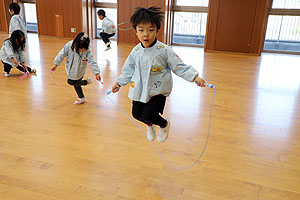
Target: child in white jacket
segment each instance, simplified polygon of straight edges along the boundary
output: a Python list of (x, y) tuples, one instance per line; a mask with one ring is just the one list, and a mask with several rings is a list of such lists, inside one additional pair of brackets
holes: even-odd
[(97, 12), (99, 20), (103, 20), (102, 22), (102, 26), (103, 30), (100, 34), (101, 38), (102, 38), (104, 43), (105, 43), (106, 47), (105, 51), (106, 51), (112, 48), (111, 47), (110, 45), (111, 43), (109, 39), (109, 38), (114, 36), (116, 32), (116, 28), (114, 22), (106, 16), (105, 10), (101, 9)]
[(65, 57), (67, 57), (66, 62), (65, 69), (67, 73), (68, 79), (67, 81), (69, 85), (73, 85), (76, 92), (79, 98), (73, 103), (76, 105), (86, 103), (86, 99), (83, 93), (82, 87), (80, 86), (85, 86), (91, 83), (91, 79), (87, 78), (83, 81), (83, 77), (87, 69), (87, 64), (89, 64), (92, 71), (95, 75), (96, 80), (101, 81), (100, 71), (97, 63), (93, 56), (91, 51), (89, 47), (90, 40), (87, 34), (83, 32), (80, 32), (73, 41), (68, 42), (56, 57), (54, 61), (54, 65), (52, 66), (51, 71), (55, 71), (57, 67), (62, 63)]
[(16, 30), (20, 30), (24, 33), (26, 41), (27, 39), (27, 31), (25, 22), (23, 20), (19, 14), (20, 12), (20, 6), (16, 3), (11, 3), (9, 6), (9, 12), (12, 16), (11, 21), (10, 19), (9, 30), (9, 36), (11, 36), (12, 32)]
[(163, 114), (164, 107), (166, 101), (166, 97), (170, 95), (172, 88), (172, 79), (171, 70), (172, 72), (190, 82), (194, 82), (199, 86), (204, 87), (205, 81), (197, 75), (198, 73), (192, 66), (184, 64), (182, 60), (178, 57), (172, 49), (161, 42), (157, 40), (157, 33), (161, 26), (161, 22), (163, 21), (163, 14), (158, 7), (152, 7), (148, 8), (137, 8), (135, 12), (131, 17), (130, 21), (141, 43), (135, 46), (128, 57), (123, 67), (121, 74), (112, 87), (112, 91), (115, 92), (119, 91), (120, 87), (130, 84), (129, 94), (129, 98), (133, 101), (132, 106), (132, 114), (134, 118), (146, 124), (147, 126), (147, 139), (150, 141), (154, 141), (156, 134), (156, 125), (159, 126), (157, 141), (160, 142), (164, 142), (167, 138), (169, 134), (170, 123), (169, 119), (165, 119), (159, 114)]

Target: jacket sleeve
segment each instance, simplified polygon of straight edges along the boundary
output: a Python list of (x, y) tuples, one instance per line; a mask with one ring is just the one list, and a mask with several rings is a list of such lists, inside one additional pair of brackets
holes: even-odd
[(190, 82), (192, 82), (199, 73), (190, 65), (186, 65), (176, 54), (172, 49), (168, 48), (166, 50), (166, 54), (168, 67), (170, 67), (173, 72), (178, 76)]
[(7, 40), (4, 42), (4, 48), (7, 55), (10, 60), (12, 58), (15, 57), (13, 50), (12, 44)]
[(58, 66), (63, 62), (64, 58), (68, 56), (69, 49), (70, 50), (71, 50), (70, 46), (70, 42), (68, 42), (60, 52), (59, 52), (54, 61), (54, 64)]
[(94, 57), (93, 56), (92, 52), (89, 50), (89, 52), (87, 54), (87, 58), (88, 62), (87, 62), (90, 66), (91, 69), (93, 73), (93, 74), (97, 75), (96, 74), (100, 73), (100, 70), (98, 65)]
[(21, 63), (25, 62), (25, 54), (23, 50), (21, 50), (20, 53), (20, 61)]
[(135, 62), (133, 57), (133, 53), (130, 53), (130, 54), (126, 60), (122, 69), (122, 74), (118, 77), (116, 81), (120, 86), (124, 86), (128, 84), (133, 76), (135, 71)]

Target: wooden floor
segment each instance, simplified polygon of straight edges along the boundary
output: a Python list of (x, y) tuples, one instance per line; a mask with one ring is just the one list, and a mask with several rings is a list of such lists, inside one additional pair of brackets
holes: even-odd
[[(168, 99), (164, 115), (171, 119), (170, 138), (162, 144), (148, 142), (139, 129), (107, 99), (105, 95), (118, 75), (126, 58), (132, 49), (130, 45), (112, 43), (112, 50), (104, 52), (104, 46), (101, 40), (93, 40), (93, 51), (102, 73), (104, 87), (96, 82), (83, 88), (88, 101), (86, 105), (75, 106), (72, 101), (76, 100), (75, 90), (66, 83), (67, 77), (62, 64), (52, 76), (48, 75), (54, 58), (68, 40), (29, 34), (28, 63), (37, 69), (37, 75), (28, 79), (20, 80), (21, 73), (13, 68), (12, 77), (4, 77), (4, 71), (0, 71), (0, 89), (1, 93), (0, 118), (0, 200), (7, 200), (127, 200), (131, 199), (146, 200), (150, 199), (195, 200), (300, 200), (300, 103), (299, 99), (300, 71), (300, 56), (264, 53), (261, 57), (215, 53), (204, 53), (203, 49), (188, 47), (174, 47), (175, 51), (185, 62), (194, 66), (208, 83), (213, 83), (217, 87), (212, 118), (211, 133), (206, 151), (200, 162), (192, 168), (185, 171), (179, 171), (169, 167), (161, 156), (173, 165), (186, 166), (194, 162), (201, 152), (206, 140), (210, 109), (213, 90), (208, 88), (200, 88), (174, 75), (174, 90)], [(109, 95), (127, 114), (131, 113), (131, 102), (127, 97), (128, 87), (124, 87), (119, 93)], [(1, 44), (8, 35), (0, 33)], [(89, 68), (87, 75), (94, 78)]]

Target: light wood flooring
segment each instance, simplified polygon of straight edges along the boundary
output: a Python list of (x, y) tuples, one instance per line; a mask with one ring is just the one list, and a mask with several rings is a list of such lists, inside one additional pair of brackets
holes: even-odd
[[(27, 56), (29, 65), (37, 69), (37, 75), (20, 81), (21, 72), (13, 68), (11, 77), (4, 77), (2, 63), (0, 74), (0, 200), (129, 200), (133, 199), (142, 200), (273, 200), (300, 200), (300, 97), (299, 89), (300, 81), (300, 56), (263, 53), (261, 57), (218, 53), (204, 53), (203, 48), (181, 47), (172, 47), (185, 62), (195, 67), (206, 81), (216, 86), (216, 91), (209, 143), (201, 160), (193, 167), (184, 171), (178, 171), (168, 166), (161, 156), (173, 165), (184, 166), (192, 164), (202, 151), (206, 140), (213, 89), (201, 88), (174, 75), (174, 86), (173, 91), (167, 102), (164, 115), (171, 120), (170, 136), (165, 143), (149, 142), (137, 127), (104, 96), (120, 73), (123, 64), (134, 45), (112, 43), (112, 49), (105, 53), (102, 40), (92, 40), (93, 51), (99, 65), (105, 86), (97, 83), (89, 68), (86, 75), (92, 77), (94, 82), (83, 89), (89, 103), (78, 106), (73, 105), (76, 95), (74, 89), (66, 83), (67, 79), (63, 64), (50, 77), (49, 72), (55, 56), (69, 39), (40, 36), (29, 33)], [(119, 93), (109, 95), (126, 113), (131, 114), (131, 101), (127, 98), (128, 87), (123, 87)], [(8, 35), (0, 34), (1, 45)]]

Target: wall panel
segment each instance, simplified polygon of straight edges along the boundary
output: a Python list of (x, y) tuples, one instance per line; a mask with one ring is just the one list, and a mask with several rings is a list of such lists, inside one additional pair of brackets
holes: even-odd
[(205, 51), (221, 51), (230, 52), (247, 53), (260, 55), (264, 38), (266, 27), (266, 22), (268, 14), (268, 6), (271, 0), (210, 0), (207, 27), (205, 46)]
[[(61, 33), (65, 37), (74, 38), (79, 32), (83, 31), (83, 20), (82, 9), (87, 9), (82, 4), (82, 0), (63, 0), (65, 1), (57, 0), (36, 0), (37, 13), (38, 23), (38, 31), (40, 35), (57, 36), (61, 37)], [(77, 33), (71, 33), (71, 28), (76, 28)], [(64, 24), (62, 27), (60, 23)]]
[[(165, 0), (138, 0), (140, 1), (132, 0), (128, 0), (124, 1), (120, 0), (118, 2), (118, 12), (117, 10), (118, 16), (118, 24), (126, 21), (128, 23), (119, 27), (124, 28), (122, 29), (131, 27), (130, 23), (129, 23), (131, 15), (132, 15), (136, 7), (147, 7), (156, 6), (161, 7), (163, 12), (165, 11)], [(118, 30), (118, 42), (125, 43), (130, 43), (137, 44), (139, 41), (136, 35), (134, 30), (122, 31)], [(162, 26), (159, 32), (158, 36), (158, 40), (165, 42), (164, 30), (164, 26)]]

